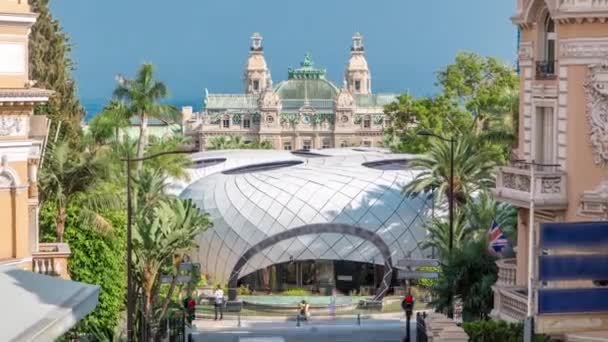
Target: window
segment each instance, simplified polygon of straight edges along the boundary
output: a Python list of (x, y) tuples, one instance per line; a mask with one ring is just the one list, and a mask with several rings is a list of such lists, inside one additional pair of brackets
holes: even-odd
[(230, 118), (227, 116), (225, 116), (222, 120), (222, 127), (225, 128), (229, 128), (230, 126)]
[(330, 139), (323, 139), (322, 144), (322, 148), (325, 149), (332, 147), (330, 145)]
[(360, 80), (356, 80), (355, 83), (355, 89), (356, 91), (360, 91), (361, 89), (361, 82)]
[(536, 114), (534, 132), (534, 158), (535, 162), (543, 164), (555, 164), (555, 142), (554, 137), (555, 135), (553, 115), (553, 107), (536, 107)]
[(306, 151), (310, 150), (312, 147), (312, 141), (309, 139), (305, 139), (304, 141), (303, 139), (303, 144), (302, 149)]
[(251, 127), (251, 123), (250, 119), (247, 118), (243, 120), (243, 128), (249, 129)]
[(348, 147), (348, 145), (346, 141), (342, 141), (340, 145), (340, 147), (344, 148), (347, 147)]
[(553, 20), (548, 13), (543, 17), (544, 21), (538, 25), (538, 34), (539, 46), (538, 59), (536, 66), (536, 73), (537, 79), (555, 78), (555, 60), (556, 38), (555, 25)]
[(367, 114), (364, 118), (363, 125), (364, 128), (371, 128), (371, 117), (368, 115)]
[(384, 118), (384, 127), (390, 127), (391, 120), (389, 119), (391, 118)]
[(292, 145), (290, 141), (288, 141), (283, 143), (283, 149), (289, 151), (293, 150), (292, 149)]
[(253, 80), (253, 89), (254, 91), (258, 91), (259, 89), (259, 80)]
[(364, 146), (362, 147), (371, 147), (372, 145), (371, 141), (363, 141), (362, 145)]

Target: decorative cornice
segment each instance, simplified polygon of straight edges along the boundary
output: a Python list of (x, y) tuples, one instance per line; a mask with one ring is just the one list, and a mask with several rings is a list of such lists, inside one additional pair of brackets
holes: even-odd
[(559, 43), (559, 57), (560, 65), (577, 64), (593, 64), (600, 63), (604, 58), (608, 57), (608, 38), (574, 38), (572, 39), (562, 39)]

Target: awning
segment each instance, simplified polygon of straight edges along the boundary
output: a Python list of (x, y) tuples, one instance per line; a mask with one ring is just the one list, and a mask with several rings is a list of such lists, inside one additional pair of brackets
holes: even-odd
[(100, 287), (96, 285), (91, 285), (38, 274), (33, 272), (12, 268), (0, 268), (0, 334), (5, 341), (53, 341), (67, 331), (97, 306)]

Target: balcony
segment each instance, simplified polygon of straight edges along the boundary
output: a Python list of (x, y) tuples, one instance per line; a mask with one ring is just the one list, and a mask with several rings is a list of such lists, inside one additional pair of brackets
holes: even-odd
[(557, 77), (555, 70), (556, 61), (552, 60), (548, 60), (550, 61), (537, 61), (536, 64), (536, 80), (555, 80)]
[(516, 263), (516, 259), (512, 259), (501, 259), (496, 261), (498, 269), (498, 278), (496, 284), (503, 287), (516, 287), (516, 270), (517, 268)]
[[(512, 165), (497, 168), (496, 185), (492, 192), (495, 199), (499, 201), (507, 202), (519, 207), (525, 208), (529, 208), (531, 185), (531, 168), (530, 164), (516, 162)], [(535, 165), (534, 178), (534, 201), (536, 209), (545, 210), (562, 210), (566, 209), (568, 202), (567, 198), (566, 179), (566, 173), (561, 170), (559, 166), (543, 166)]]
[(67, 267), (68, 261), (71, 251), (68, 244), (64, 243), (40, 243), (38, 252), (32, 254), (32, 271), (36, 273), (52, 276), (56, 276), (65, 279), (70, 279)]

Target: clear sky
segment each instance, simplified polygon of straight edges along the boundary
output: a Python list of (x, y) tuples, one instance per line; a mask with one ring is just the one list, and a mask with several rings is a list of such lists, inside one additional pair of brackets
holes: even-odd
[(80, 97), (83, 101), (104, 102), (111, 96), (117, 73), (132, 76), (142, 62), (149, 61), (156, 65), (159, 77), (168, 85), (174, 102), (200, 105), (205, 87), (211, 92), (241, 92), (243, 67), (248, 54), (249, 38), (256, 30), (264, 36), (265, 55), (275, 83), (286, 78), (288, 66), (297, 66), (305, 52), (310, 52), (317, 67), (327, 68), (329, 77), (340, 85), (353, 33), (359, 30), (363, 35), (368, 61), (372, 74), (373, 91), (401, 92), (407, 90), (416, 95), (434, 94), (435, 71), (452, 61), (458, 51), (470, 51), (498, 57), (514, 64), (516, 53), (516, 29), (508, 19), (514, 12), (516, 0), (256, 0), (51, 0), (51, 8), (74, 43), (72, 56), (76, 64), (75, 76), (78, 83)]

